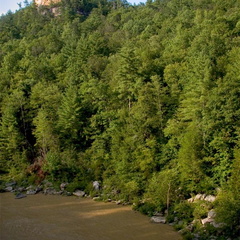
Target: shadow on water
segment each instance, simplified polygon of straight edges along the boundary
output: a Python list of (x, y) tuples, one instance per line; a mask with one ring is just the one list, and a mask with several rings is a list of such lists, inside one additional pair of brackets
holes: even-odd
[(149, 218), (137, 212), (132, 211), (129, 206), (120, 206), (112, 203), (94, 202), (93, 200), (73, 197), (52, 196), (38, 195), (29, 196), (26, 198), (15, 200), (13, 194), (5, 193), (0, 195), (1, 210), (0, 229), (0, 239), (3, 240), (176, 240), (181, 239), (180, 235), (174, 231), (170, 226), (161, 224), (153, 224), (149, 222)]

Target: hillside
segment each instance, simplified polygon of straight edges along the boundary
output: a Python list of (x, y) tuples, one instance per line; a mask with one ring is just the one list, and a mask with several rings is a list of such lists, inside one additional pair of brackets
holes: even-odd
[[(0, 150), (0, 171), (3, 182), (13, 179), (18, 182), (27, 181), (31, 184), (38, 184), (47, 179), (57, 185), (68, 181), (70, 190), (81, 189), (93, 195), (92, 182), (99, 181), (102, 187), (100, 196), (134, 204), (136, 209), (150, 215), (157, 211), (167, 214), (167, 222), (174, 222), (177, 229), (182, 229), (187, 239), (193, 239), (197, 232), (200, 239), (239, 239), (240, 231), (240, 0), (163, 0), (149, 1), (144, 5), (133, 6), (124, 1), (88, 0), (63, 0), (50, 6), (37, 7), (36, 4), (29, 4), (15, 13), (9, 13), (0, 18)], [(202, 224), (202, 220), (206, 219), (210, 210), (215, 210), (217, 227), (212, 224)], [(215, 202), (199, 199), (191, 203), (188, 199), (199, 196), (216, 196)], [(52, 11), (53, 6), (58, 8), (58, 15)]]

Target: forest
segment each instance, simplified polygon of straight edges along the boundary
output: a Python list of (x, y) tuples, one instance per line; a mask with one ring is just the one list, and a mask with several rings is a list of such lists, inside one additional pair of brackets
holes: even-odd
[[(101, 182), (101, 197), (125, 201), (132, 204), (136, 210), (149, 215), (159, 212), (167, 213), (168, 222), (172, 222), (175, 217), (181, 220), (175, 229), (184, 229), (185, 239), (193, 239), (192, 231), (187, 231), (187, 226), (193, 222), (193, 232), (198, 232), (201, 239), (239, 239), (240, 233), (240, 0), (148, 0), (145, 4), (133, 5), (124, 0), (63, 0), (49, 6), (41, 6), (25, 1), (25, 6), (14, 13), (10, 12), (0, 17), (0, 166), (1, 182), (13, 179), (18, 182), (27, 181), (32, 184), (39, 184), (46, 179), (58, 185), (63, 182), (67, 182), (69, 191), (81, 189), (93, 195), (99, 194), (92, 189), (92, 181)], [(216, 212), (216, 221), (222, 224), (217, 229), (210, 224), (203, 228), (200, 222), (211, 208)], [(190, 204), (186, 199), (202, 194), (216, 196), (216, 202), (197, 201)]]

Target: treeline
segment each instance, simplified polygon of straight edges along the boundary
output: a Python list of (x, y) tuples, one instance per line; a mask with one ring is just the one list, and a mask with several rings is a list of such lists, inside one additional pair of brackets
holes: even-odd
[[(135, 203), (136, 207), (145, 213), (168, 210), (169, 220), (175, 212), (184, 217), (182, 225), (205, 216), (210, 205), (190, 205), (184, 200), (199, 193), (217, 195), (217, 200), (214, 204), (219, 222), (224, 222), (221, 233), (228, 237), (237, 238), (240, 228), (240, 2), (235, 0), (157, 0), (134, 6), (122, 1), (96, 1), (64, 0), (54, 6), (37, 7), (32, 3), (14, 13), (10, 12), (0, 17), (0, 114), (1, 118), (0, 133), (0, 170), (3, 177), (20, 181), (27, 178), (34, 182), (38, 183), (47, 178), (55, 182), (69, 182), (72, 189), (79, 188), (91, 191), (91, 182), (97, 180), (101, 182), (103, 187), (102, 191), (109, 197)], [(53, 7), (60, 13), (54, 16)]]

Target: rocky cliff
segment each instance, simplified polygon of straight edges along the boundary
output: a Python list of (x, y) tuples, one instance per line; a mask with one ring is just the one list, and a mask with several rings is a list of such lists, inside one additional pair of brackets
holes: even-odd
[(47, 6), (52, 4), (60, 2), (62, 0), (35, 0), (35, 4), (39, 6), (43, 5)]

